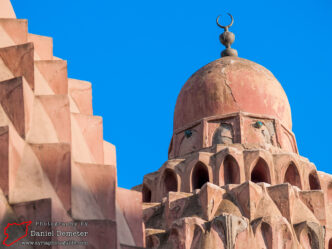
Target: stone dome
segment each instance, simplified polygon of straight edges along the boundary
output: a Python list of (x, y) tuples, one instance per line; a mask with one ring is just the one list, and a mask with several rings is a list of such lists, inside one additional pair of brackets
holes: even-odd
[(205, 117), (228, 114), (241, 111), (255, 114), (270, 115), (280, 120), (282, 124), (291, 130), (292, 126), (291, 111), (288, 99), (281, 85), (269, 70), (258, 64), (248, 60), (237, 57), (230, 56), (221, 58), (210, 63), (205, 66), (192, 75), (181, 90), (177, 100), (174, 115), (174, 131), (195, 121), (199, 120)]

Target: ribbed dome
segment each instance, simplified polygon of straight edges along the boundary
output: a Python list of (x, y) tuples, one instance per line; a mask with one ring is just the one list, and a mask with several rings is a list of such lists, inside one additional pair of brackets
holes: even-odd
[(192, 75), (183, 87), (177, 99), (174, 115), (174, 130), (182, 127), (201, 118), (232, 113), (241, 111), (256, 114), (270, 115), (279, 119), (288, 129), (292, 129), (292, 123), (290, 106), (286, 95), (282, 87), (278, 81), (269, 70), (258, 64), (248, 60), (237, 57), (233, 57), (227, 56), (212, 62), (202, 68)]

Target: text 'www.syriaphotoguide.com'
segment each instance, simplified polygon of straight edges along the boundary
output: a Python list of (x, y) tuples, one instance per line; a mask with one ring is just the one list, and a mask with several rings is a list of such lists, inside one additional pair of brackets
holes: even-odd
[(51, 246), (55, 245), (68, 246), (84, 246), (88, 245), (88, 242), (86, 241), (42, 241), (28, 242), (30, 241), (24, 242), (22, 240), (21, 245), (28, 246)]

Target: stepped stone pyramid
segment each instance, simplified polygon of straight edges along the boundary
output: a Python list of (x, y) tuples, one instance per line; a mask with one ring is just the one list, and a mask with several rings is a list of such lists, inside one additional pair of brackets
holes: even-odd
[[(103, 124), (102, 117), (93, 115), (91, 86), (89, 82), (67, 78), (67, 62), (54, 56), (52, 38), (28, 33), (28, 20), (16, 19), (10, 0), (0, 0), (0, 169), (0, 213), (1, 227), (0, 232), (1, 248), (7, 248), (3, 242), (5, 236), (3, 232), (7, 224), (33, 221), (28, 230), (43, 231), (51, 231), (56, 228), (46, 225), (37, 226), (34, 222), (62, 222), (66, 224), (87, 222), (88, 226), (59, 226), (57, 230), (76, 232), (88, 232), (88, 236), (83, 237), (49, 236), (37, 237), (29, 235), (13, 245), (9, 248), (70, 248), (119, 249), (140, 248), (144, 246), (141, 193), (117, 187), (116, 172), (116, 154), (114, 145), (103, 140)], [(70, 240), (78, 242), (85, 241), (87, 245), (64, 246), (60, 244), (51, 246), (22, 245), (21, 242), (51, 241), (56, 242)], [(19, 227), (8, 236), (20, 237), (24, 234), (24, 230)]]

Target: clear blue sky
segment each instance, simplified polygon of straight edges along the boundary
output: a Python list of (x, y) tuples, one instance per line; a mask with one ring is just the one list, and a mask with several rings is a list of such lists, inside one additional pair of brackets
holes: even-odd
[(141, 183), (144, 175), (157, 170), (167, 159), (167, 152), (172, 133), (173, 112), (177, 96), (183, 84), (197, 69), (218, 58), (223, 47), (217, 39), (221, 31), (215, 24), (216, 15), (232, 12), (235, 22), (231, 30), (237, 35), (233, 47), (239, 51), (239, 56), (256, 62), (271, 70), (281, 83), (287, 94), (292, 108), (293, 128), (301, 155), (307, 157), (316, 164), (318, 170), (332, 173), (331, 150), (332, 135), (331, 131), (332, 123), (331, 111), (332, 91), (332, 0), (226, 1), (199, 1), (191, 0), (145, 1), (129, 0), (125, 1), (101, 0), (88, 1), (66, 0), (49, 1), (41, 0), (26, 1), (11, 0), (18, 18), (25, 18), (29, 20), (29, 32), (54, 37), (54, 55), (68, 61), (68, 77), (91, 81), (93, 85), (93, 100), (94, 114), (103, 116), (104, 124), (104, 139), (116, 145), (117, 149), (117, 165), (119, 186), (128, 188)]

